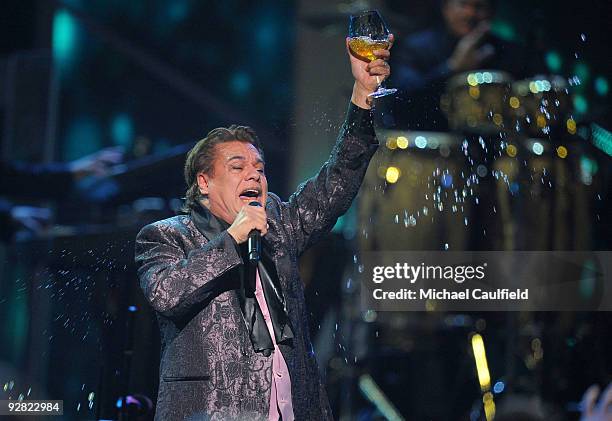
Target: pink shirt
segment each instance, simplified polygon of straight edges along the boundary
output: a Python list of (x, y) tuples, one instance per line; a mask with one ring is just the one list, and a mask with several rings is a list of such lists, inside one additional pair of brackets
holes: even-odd
[(274, 347), (272, 367), (272, 375), (269, 416), (269, 421), (278, 421), (282, 416), (282, 421), (293, 421), (294, 417), (291, 394), (291, 383), (288, 368), (285, 360), (280, 350), (277, 345), (270, 316), (269, 311), (264, 295), (258, 270), (256, 273), (256, 285), (255, 296), (261, 310), (269, 332), (271, 336)]

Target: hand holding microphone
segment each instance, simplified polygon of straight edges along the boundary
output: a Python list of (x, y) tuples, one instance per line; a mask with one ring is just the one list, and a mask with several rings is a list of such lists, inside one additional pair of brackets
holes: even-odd
[[(248, 258), (251, 263), (256, 263), (260, 260), (261, 252), (261, 234), (259, 230), (253, 229), (248, 236)], [(256, 207), (261, 207), (260, 203), (256, 201), (249, 202), (249, 206)], [(267, 229), (267, 223), (266, 226)]]
[[(267, 232), (267, 218), (265, 210), (259, 202), (253, 201), (248, 205), (244, 205), (227, 231), (235, 240), (238, 244), (242, 244), (252, 238), (253, 246), (257, 246), (258, 242), (256, 238), (265, 235)], [(251, 244), (249, 244), (249, 256), (251, 259)]]

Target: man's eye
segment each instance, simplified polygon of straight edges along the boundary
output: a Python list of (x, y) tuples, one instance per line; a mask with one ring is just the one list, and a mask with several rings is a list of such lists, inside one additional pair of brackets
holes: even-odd
[(238, 166), (233, 166), (232, 169), (237, 170), (242, 170), (242, 167)]
[(265, 174), (264, 169), (258, 169), (257, 171), (262, 174), (264, 174), (264, 172)]

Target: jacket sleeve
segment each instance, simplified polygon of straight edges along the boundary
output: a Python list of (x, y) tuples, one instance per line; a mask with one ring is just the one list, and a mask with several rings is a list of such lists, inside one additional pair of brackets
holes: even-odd
[(337, 141), (329, 158), (315, 176), (302, 183), (286, 202), (282, 203), (282, 213), (291, 228), (298, 255), (300, 255), (323, 235), (331, 230), (339, 217), (347, 211), (359, 189), (367, 169), (368, 163), (378, 147), (378, 143), (373, 126), (371, 110), (362, 109), (350, 102), (345, 122), (342, 127)]
[(186, 253), (177, 241), (181, 235), (175, 227), (161, 223), (154, 223), (143, 228), (136, 237), (135, 258), (141, 287), (147, 300), (156, 311), (165, 317), (177, 320), (187, 316), (203, 304), (215, 291), (221, 276), (230, 270), (242, 264), (235, 242), (226, 230), (199, 248)]

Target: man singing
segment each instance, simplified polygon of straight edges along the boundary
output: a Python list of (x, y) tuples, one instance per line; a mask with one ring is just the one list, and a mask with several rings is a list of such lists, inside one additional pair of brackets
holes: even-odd
[[(333, 420), (325, 389), (320, 379), (308, 329), (303, 285), (299, 278), (297, 258), (332, 228), (336, 221), (349, 207), (360, 186), (370, 160), (378, 146), (373, 127), (368, 94), (377, 89), (378, 81), (390, 75), (388, 50), (376, 50), (377, 59), (367, 63), (351, 55), (347, 44), (352, 73), (355, 80), (346, 119), (330, 157), (316, 176), (303, 183), (287, 202), (268, 192), (263, 151), (253, 130), (244, 126), (214, 129), (189, 152), (185, 166), (185, 176), (188, 187), (184, 214), (148, 225), (136, 237), (136, 259), (141, 288), (157, 315), (161, 333), (160, 384), (155, 421), (192, 420)], [(247, 247), (250, 232), (261, 234), (260, 260), (251, 260)]]

